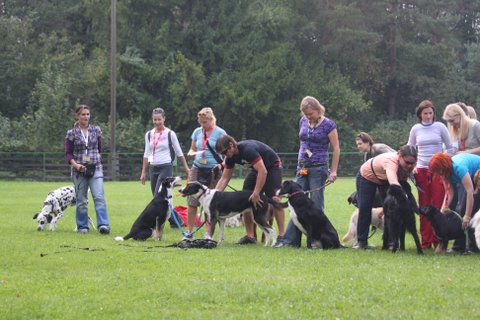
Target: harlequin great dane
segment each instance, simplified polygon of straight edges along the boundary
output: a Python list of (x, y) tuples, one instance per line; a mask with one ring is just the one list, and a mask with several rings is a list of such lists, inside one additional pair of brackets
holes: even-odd
[(143, 211), (134, 222), (129, 233), (123, 237), (119, 236), (115, 237), (115, 241), (120, 241), (127, 240), (131, 238), (135, 240), (144, 241), (153, 236), (158, 242), (162, 238), (165, 221), (170, 217), (170, 207), (173, 208), (172, 199), (173, 188), (181, 185), (177, 184), (181, 179), (180, 177), (168, 177), (163, 179), (158, 192)]
[[(34, 221), (36, 219), (38, 223), (37, 230), (42, 232), (50, 222), (49, 230), (53, 232), (56, 228), (57, 221), (62, 218), (64, 214), (64, 210), (69, 206), (75, 205), (76, 201), (76, 194), (75, 190), (73, 186), (64, 186), (49, 192), (44, 202), (44, 205), (41, 211), (36, 213), (33, 217)], [(89, 216), (88, 220), (93, 229), (96, 229), (90, 217)]]
[(212, 228), (212, 237), (214, 232), (214, 227), (218, 221), (220, 225), (219, 238), (219, 243), (222, 243), (224, 239), (224, 233), (225, 221), (228, 217), (232, 217), (243, 213), (252, 212), (255, 223), (260, 227), (265, 235), (265, 246), (274, 245), (276, 241), (276, 230), (268, 224), (267, 219), (270, 200), (264, 195), (260, 195), (263, 202), (263, 206), (255, 206), (250, 201), (251, 191), (224, 192), (211, 189), (197, 181), (192, 181), (179, 192), (184, 196), (193, 196), (200, 202), (207, 217), (210, 220)]

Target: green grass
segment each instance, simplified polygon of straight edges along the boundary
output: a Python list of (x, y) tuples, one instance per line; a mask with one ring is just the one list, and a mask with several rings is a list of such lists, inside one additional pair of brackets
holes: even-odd
[[(110, 236), (101, 236), (95, 231), (83, 236), (74, 232), (74, 208), (67, 209), (55, 232), (36, 232), (33, 214), (38, 211), (47, 192), (64, 184), (34, 182), (0, 181), (0, 212), (2, 219), (0, 238), (1, 269), (0, 274), (0, 319), (74, 319), (87, 318), (110, 319), (268, 319), (397, 319), (401, 318), (430, 319), (476, 318), (480, 312), (477, 302), (480, 282), (476, 274), (480, 256), (437, 256), (428, 250), (423, 257), (416, 254), (411, 236), (407, 235), (407, 251), (395, 254), (376, 250), (357, 252), (351, 249), (325, 251), (285, 248), (278, 249), (264, 248), (260, 245), (239, 246), (234, 244), (243, 233), (243, 228), (226, 229), (226, 243), (214, 250), (196, 249), (185, 250), (156, 247), (181, 240), (180, 231), (167, 228), (162, 242), (114, 242), (114, 236), (126, 234), (134, 220), (149, 201), (149, 188), (137, 182), (106, 182), (105, 187), (112, 232)], [(346, 198), (354, 188), (354, 179), (340, 179), (326, 190), (326, 212), (341, 236), (345, 233), (353, 207), (347, 205)], [(378, 232), (371, 240), (378, 248), (381, 244), (381, 236)], [(184, 200), (177, 197), (174, 204), (184, 204)], [(238, 179), (233, 184), (238, 187), (242, 184)], [(90, 203), (90, 215), (95, 216)], [(97, 251), (77, 249), (87, 247)]]

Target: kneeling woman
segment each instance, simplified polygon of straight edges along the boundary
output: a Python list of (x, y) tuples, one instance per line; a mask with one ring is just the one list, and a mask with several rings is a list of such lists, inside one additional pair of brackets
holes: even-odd
[(354, 249), (366, 249), (368, 244), (368, 238), (369, 228), (371, 221), (371, 212), (374, 199), (377, 188), (385, 190), (391, 184), (400, 185), (399, 180), (406, 181), (409, 175), (415, 167), (417, 159), (417, 152), (415, 147), (406, 145), (401, 147), (397, 153), (384, 153), (368, 160), (362, 165), (356, 179), (356, 184), (358, 200), (359, 214), (357, 229), (358, 242)]

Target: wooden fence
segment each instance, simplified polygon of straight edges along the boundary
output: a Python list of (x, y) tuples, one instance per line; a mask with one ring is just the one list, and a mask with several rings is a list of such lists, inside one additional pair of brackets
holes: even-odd
[[(70, 168), (65, 159), (63, 153), (39, 152), (0, 152), (0, 179), (7, 180), (13, 180), (18, 179), (25, 180), (48, 181), (65, 181), (70, 180)], [(121, 181), (138, 180), (140, 176), (142, 163), (143, 153), (117, 153), (116, 179)], [(339, 176), (353, 176), (356, 172), (362, 161), (362, 157), (359, 153), (353, 152), (341, 153), (341, 158), (339, 172)], [(282, 160), (284, 171), (284, 176), (293, 177), (296, 171), (297, 157), (297, 153), (278, 153)], [(106, 180), (112, 180), (109, 174), (108, 153), (102, 155), (103, 157), (104, 171)], [(237, 165), (234, 176), (239, 177), (243, 177), (247, 171), (247, 167)], [(175, 168), (175, 174), (182, 175), (183, 171), (177, 165)]]

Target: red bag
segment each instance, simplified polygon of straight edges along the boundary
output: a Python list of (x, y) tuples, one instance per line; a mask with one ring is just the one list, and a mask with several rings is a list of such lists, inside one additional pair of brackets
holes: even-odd
[[(187, 226), (188, 212), (188, 208), (184, 206), (176, 206), (175, 205), (174, 210), (177, 214), (177, 218), (179, 218), (179, 223), (180, 221), (181, 218), (182, 226)], [(196, 226), (200, 226), (203, 222), (203, 220), (197, 218), (196, 225)]]

